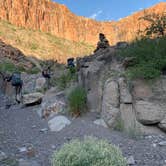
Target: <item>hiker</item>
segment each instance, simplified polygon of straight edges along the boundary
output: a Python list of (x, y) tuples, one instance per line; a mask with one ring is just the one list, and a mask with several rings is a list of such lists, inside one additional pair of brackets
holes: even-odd
[(74, 58), (68, 58), (67, 61), (67, 67), (69, 68), (71, 73), (74, 73), (75, 71), (75, 69)]
[(51, 87), (50, 86), (51, 72), (51, 67), (50, 66), (45, 69), (43, 69), (42, 74), (43, 76), (46, 80), (47, 88)]
[(17, 103), (20, 103), (22, 99), (22, 90), (23, 82), (21, 78), (21, 73), (19, 72), (15, 72), (10, 76), (6, 76), (5, 79), (7, 82), (11, 82), (12, 85), (15, 89), (15, 99)]
[(5, 94), (5, 77), (4, 73), (0, 71), (0, 93)]

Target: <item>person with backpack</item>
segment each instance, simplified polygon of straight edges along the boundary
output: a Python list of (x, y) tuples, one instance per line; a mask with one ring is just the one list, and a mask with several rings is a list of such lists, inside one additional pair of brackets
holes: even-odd
[(74, 58), (68, 58), (67, 61), (67, 66), (69, 69), (71, 73), (75, 73), (75, 69)]
[(51, 87), (50, 86), (51, 72), (51, 67), (50, 66), (45, 69), (43, 69), (42, 74), (43, 76), (46, 80), (47, 88)]
[(14, 72), (11, 76), (7, 77), (6, 78), (6, 79), (9, 83), (10, 81), (12, 85), (15, 89), (15, 99), (17, 103), (20, 103), (22, 99), (22, 90), (23, 82), (21, 78), (21, 73), (19, 72)]

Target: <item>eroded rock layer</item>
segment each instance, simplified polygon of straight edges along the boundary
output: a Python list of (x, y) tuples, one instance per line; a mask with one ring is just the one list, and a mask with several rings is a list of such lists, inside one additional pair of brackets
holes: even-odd
[(0, 0), (0, 20), (6, 20), (15, 25), (27, 28), (44, 31), (60, 37), (74, 41), (81, 41), (86, 42), (92, 44), (96, 44), (98, 35), (101, 32), (105, 34), (110, 42), (110, 44), (114, 44), (119, 41), (122, 40), (128, 41), (134, 39), (136, 36), (136, 32), (141, 29), (145, 28), (145, 23), (137, 19), (145, 15), (145, 13), (160, 12), (164, 12), (166, 9), (166, 3), (164, 2), (160, 3), (155, 6), (150, 8), (145, 11), (141, 11), (136, 13), (117, 22), (98, 22), (94, 20), (83, 17), (77, 16), (68, 10), (66, 6), (47, 0)]

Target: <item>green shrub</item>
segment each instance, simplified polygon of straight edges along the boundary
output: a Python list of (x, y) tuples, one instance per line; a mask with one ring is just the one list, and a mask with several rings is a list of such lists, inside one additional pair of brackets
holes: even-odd
[(71, 77), (70, 73), (66, 73), (68, 74), (63, 74), (59, 79), (58, 84), (60, 89), (65, 89), (70, 81), (71, 81)]
[(96, 139), (96, 138), (89, 137), (82, 140), (84, 141), (74, 140), (69, 144), (65, 144), (60, 150), (55, 152), (52, 158), (52, 165), (55, 166), (127, 166), (126, 160), (124, 159), (120, 150), (116, 147), (108, 143), (107, 141), (101, 140)]
[(0, 63), (0, 71), (5, 72), (7, 71), (11, 73), (17, 70), (17, 68), (12, 62), (8, 61), (4, 61), (3, 63)]
[(77, 87), (73, 89), (69, 94), (68, 98), (69, 106), (69, 110), (72, 114), (76, 114), (78, 115), (85, 110), (86, 104), (86, 91), (81, 87)]
[(0, 160), (0, 165), (3, 166), (19, 166), (19, 163), (16, 159), (10, 158), (9, 157), (3, 160)]
[(135, 63), (132, 66), (128, 67), (127, 71), (126, 73), (128, 77), (133, 78), (138, 78), (153, 79), (160, 76), (162, 72), (162, 70), (166, 68), (166, 48), (165, 44), (166, 42), (166, 37), (161, 37), (163, 38), (154, 39), (150, 39), (146, 38), (134, 41), (135, 42), (131, 43), (129, 47), (124, 49), (120, 51), (119, 52), (120, 55), (126, 57), (132, 57), (135, 59)]
[(63, 90), (64, 89), (68, 86), (70, 82), (76, 80), (77, 78), (76, 72), (74, 70), (73, 73), (69, 70), (64, 74), (62, 74), (60, 78), (57, 80), (57, 84), (59, 88)]
[(143, 20), (148, 22), (150, 25), (144, 29), (146, 30), (142, 32), (144, 32), (146, 36), (164, 36), (166, 27), (166, 12), (158, 14), (157, 13), (145, 14), (146, 15), (138, 19), (143, 19)]
[[(17, 71), (21, 72), (25, 72), (30, 73), (30, 74), (34, 72), (34, 68), (27, 70), (25, 68), (23, 64), (16, 65), (9, 60), (7, 60), (2, 63), (0, 63), (0, 71), (5, 72), (7, 72), (12, 73)], [(36, 69), (35, 70), (36, 72)]]
[(118, 131), (124, 131), (124, 121), (120, 118), (118, 118), (115, 124), (115, 125), (114, 129)]
[(32, 50), (36, 50), (38, 47), (37, 43), (30, 43), (30, 49)]
[(40, 71), (41, 70), (36, 67), (34, 67), (26, 71), (28, 74), (38, 74)]

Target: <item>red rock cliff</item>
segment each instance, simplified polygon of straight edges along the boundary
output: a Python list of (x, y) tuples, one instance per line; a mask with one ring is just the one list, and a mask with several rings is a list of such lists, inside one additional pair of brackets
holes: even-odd
[[(0, 20), (6, 20), (15, 25), (27, 28), (44, 31), (45, 32), (49, 32), (59, 37), (75, 41), (82, 41), (93, 44), (96, 44), (98, 37), (98, 33), (103, 32), (110, 41), (111, 44), (113, 44), (120, 40), (128, 40), (126, 41), (132, 40), (135, 36), (138, 29), (144, 27), (144, 23), (138, 21), (138, 18), (144, 15), (144, 11), (138, 12), (117, 22), (98, 22), (94, 20), (83, 17), (77, 16), (72, 13), (63, 5), (47, 0), (0, 0)], [(166, 3), (163, 2), (151, 8), (147, 9), (147, 12), (161, 12), (166, 11)]]

